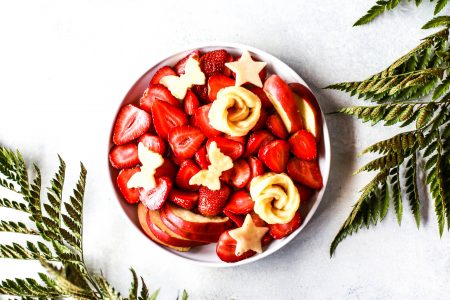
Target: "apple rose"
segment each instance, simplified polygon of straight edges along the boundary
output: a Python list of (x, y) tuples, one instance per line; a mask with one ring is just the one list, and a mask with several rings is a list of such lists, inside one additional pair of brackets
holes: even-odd
[(250, 193), (254, 203), (254, 210), (263, 220), (269, 224), (284, 224), (290, 222), (293, 218), (300, 205), (300, 196), (298, 191), (292, 180), (284, 173), (279, 174), (270, 172), (254, 178), (251, 182), (250, 187)]
[(217, 95), (217, 99), (213, 102), (210, 110), (208, 116), (210, 124), (212, 127), (231, 136), (244, 136), (255, 126), (259, 119), (261, 108), (261, 101), (258, 96), (243, 87), (237, 86), (230, 86), (220, 90)]

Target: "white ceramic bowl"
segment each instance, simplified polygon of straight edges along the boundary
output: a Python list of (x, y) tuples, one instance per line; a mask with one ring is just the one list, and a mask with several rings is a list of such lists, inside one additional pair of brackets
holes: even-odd
[[(185, 261), (201, 265), (212, 267), (230, 267), (254, 262), (267, 256), (278, 250), (287, 244), (299, 234), (311, 219), (323, 197), (329, 175), (330, 163), (330, 146), (329, 135), (325, 119), (322, 112), (322, 127), (323, 133), (319, 148), (319, 161), (321, 172), (323, 177), (324, 187), (318, 192), (305, 204), (301, 204), (302, 223), (301, 227), (284, 239), (272, 241), (270, 245), (266, 248), (264, 252), (247, 259), (234, 263), (226, 263), (221, 261), (216, 254), (215, 248), (217, 244), (212, 244), (204, 246), (192, 248), (190, 252), (178, 252), (159, 245), (150, 240), (141, 229), (137, 217), (137, 209), (136, 205), (129, 205), (123, 200), (116, 184), (117, 170), (113, 169), (108, 162), (111, 178), (111, 183), (116, 193), (117, 198), (125, 214), (134, 225), (136, 229), (142, 233), (142, 238), (148, 240), (149, 250), (149, 254), (154, 249), (167, 252), (170, 256), (180, 258)], [(173, 65), (193, 50), (198, 49), (205, 52), (217, 49), (224, 49), (235, 56), (241, 54), (242, 50), (247, 49), (255, 59), (266, 62), (269, 73), (275, 73), (282, 77), (286, 82), (298, 82), (308, 86), (299, 75), (287, 65), (272, 55), (256, 48), (236, 43), (227, 43), (217, 42), (197, 46), (182, 51), (172, 55), (160, 61), (153, 66), (142, 76), (136, 82), (131, 88), (121, 103), (119, 103), (117, 113), (122, 106), (131, 103), (137, 103), (155, 72), (161, 67), (167, 65)], [(107, 152), (104, 157), (108, 157), (109, 150), (112, 146), (112, 130), (109, 138)]]

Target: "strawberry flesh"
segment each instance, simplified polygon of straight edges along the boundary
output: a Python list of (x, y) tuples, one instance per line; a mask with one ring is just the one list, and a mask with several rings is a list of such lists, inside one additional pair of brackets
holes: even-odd
[(209, 147), (212, 142), (216, 142), (217, 146), (223, 154), (224, 154), (230, 157), (233, 161), (241, 157), (244, 151), (244, 146), (239, 142), (222, 137), (209, 138), (206, 146), (208, 150), (210, 148)]
[(292, 153), (297, 157), (304, 160), (315, 160), (317, 157), (317, 146), (315, 137), (311, 133), (306, 130), (300, 130), (295, 133), (289, 138), (289, 144), (291, 148)]
[(118, 145), (122, 145), (127, 143), (138, 138), (147, 131), (148, 131), (151, 125), (151, 118), (149, 114), (133, 105), (130, 104), (123, 107), (119, 112), (115, 123), (113, 136), (113, 140), (114, 144)]
[(177, 171), (177, 168), (173, 161), (167, 158), (165, 158), (163, 163), (160, 167), (156, 169), (155, 174), (155, 178), (164, 177), (171, 178), (169, 179), (174, 179)]
[(289, 222), (285, 224), (270, 224), (268, 225), (269, 229), (269, 234), (275, 239), (280, 239), (285, 237), (289, 235), (298, 228), (300, 227), (301, 223), (301, 217), (299, 212), (297, 211), (292, 220)]
[(158, 100), (163, 101), (175, 106), (179, 107), (181, 102), (177, 100), (166, 87), (160, 84), (156, 84), (152, 85), (145, 90), (144, 93), (139, 102), (141, 108), (147, 112), (151, 114), (151, 109), (155, 101)]
[(278, 114), (274, 114), (270, 116), (269, 116), (266, 123), (267, 128), (271, 131), (272, 134), (281, 139), (285, 139), (288, 137), (288, 133), (286, 128), (281, 118)]
[(170, 201), (186, 209), (191, 210), (197, 205), (199, 196), (197, 192), (192, 192), (181, 190), (176, 189), (172, 189), (172, 190), (169, 196)]
[(166, 102), (160, 100), (156, 100), (151, 108), (154, 125), (157, 133), (162, 139), (167, 139), (170, 131), (179, 126), (186, 125), (188, 124), (188, 120), (187, 116), (183, 111), (176, 107)]
[(176, 176), (176, 180), (175, 181), (176, 184), (179, 188), (184, 190), (195, 191), (199, 189), (199, 185), (191, 185), (190, 186), (189, 181), (193, 175), (197, 174), (201, 169), (191, 160), (185, 160), (181, 165)]
[(119, 172), (117, 179), (117, 185), (124, 198), (127, 202), (131, 204), (138, 203), (139, 199), (140, 193), (138, 188), (128, 188), (127, 185), (130, 178), (136, 173), (140, 171), (140, 168), (136, 167), (138, 168), (128, 169), (124, 169)]
[(221, 213), (223, 209), (227, 202), (228, 198), (230, 194), (230, 188), (226, 185), (222, 183), (221, 189), (217, 190), (211, 190), (205, 186), (201, 186), (199, 190), (199, 194), (198, 209), (201, 214), (205, 216), (215, 216)]
[(242, 188), (246, 186), (250, 180), (251, 174), (251, 170), (249, 164), (244, 159), (240, 159), (235, 162), (232, 171), (233, 171), (231, 179), (232, 184), (238, 189)]
[(140, 163), (138, 156), (138, 149), (136, 143), (129, 143), (127, 144), (118, 146), (114, 146), (111, 150), (109, 154), (109, 159), (112, 166), (117, 169), (121, 169), (130, 168), (135, 166)]
[(208, 80), (208, 95), (209, 99), (211, 102), (217, 99), (217, 93), (222, 89), (226, 87), (233, 86), (235, 85), (235, 80), (232, 79), (224, 75), (220, 74), (216, 74), (211, 76)]
[(192, 119), (191, 124), (201, 129), (202, 132), (208, 137), (213, 137), (217, 136), (221, 134), (221, 132), (212, 127), (209, 122), (209, 116), (208, 118), (209, 111), (211, 107), (211, 104), (207, 105), (205, 105), (198, 108), (195, 113)]
[(197, 60), (198, 60), (200, 55), (200, 51), (198, 50), (194, 50), (182, 59), (176, 63), (174, 69), (178, 75), (186, 74), (185, 73), (185, 66), (188, 59), (192, 57), (193, 58)]
[(170, 179), (166, 177), (161, 177), (156, 180), (157, 187), (148, 190), (144, 189), (140, 189), (140, 200), (148, 209), (153, 210), (157, 210), (161, 208), (164, 204), (169, 195), (170, 191), (172, 187), (172, 183)]
[(261, 101), (262, 106), (265, 108), (273, 108), (273, 106), (266, 94), (263, 88), (258, 87), (253, 85), (246, 85), (245, 87), (252, 92), (258, 96)]
[(196, 95), (190, 90), (188, 90), (185, 97), (183, 104), (185, 113), (190, 116), (193, 115), (200, 105), (199, 101)]
[(170, 146), (175, 156), (181, 159), (187, 159), (192, 158), (197, 151), (198, 151), (206, 137), (205, 136), (200, 129), (189, 125), (183, 125), (175, 128), (169, 133), (168, 140)]
[(247, 187), (249, 190), (252, 179), (256, 177), (264, 174), (264, 166), (263, 164), (258, 158), (254, 157), (250, 157), (249, 156), (248, 161), (250, 168), (250, 177)]
[(289, 156), (289, 144), (284, 140), (275, 140), (266, 145), (261, 147), (258, 153), (258, 158), (272, 171), (277, 173), (281, 173), (285, 171)]
[(196, 153), (194, 156), (195, 162), (199, 165), (201, 169), (207, 169), (210, 163), (208, 159), (207, 154), (206, 146), (202, 146)]
[(161, 79), (166, 76), (172, 75), (176, 76), (177, 75), (173, 69), (168, 66), (164, 66), (157, 70), (155, 74), (150, 81), (149, 86), (157, 84), (159, 84)]
[(319, 166), (317, 161), (307, 161), (294, 157), (289, 160), (287, 167), (287, 173), (292, 179), (309, 187), (316, 190), (320, 190), (323, 186), (323, 181)]
[(251, 197), (250, 194), (243, 190), (238, 190), (232, 194), (229, 201), (226, 206), (225, 205), (224, 211), (229, 211), (234, 214), (245, 214), (250, 213), (252, 210), (253, 212), (254, 202)]
[(251, 156), (257, 154), (260, 148), (266, 145), (274, 140), (275, 138), (272, 134), (265, 130), (259, 130), (261, 131), (256, 131), (252, 133), (249, 137), (247, 141), (247, 145), (246, 149), (245, 154), (246, 157)]
[(161, 137), (147, 133), (146, 133), (140, 137), (138, 141), (138, 143), (143, 143), (146, 147), (152, 151), (160, 154), (163, 155), (166, 153), (166, 145), (164, 141)]
[(216, 246), (216, 252), (219, 258), (223, 261), (229, 263), (240, 261), (248, 258), (256, 254), (253, 250), (249, 250), (245, 252), (238, 256), (235, 253), (236, 249), (237, 241), (229, 235), (229, 229), (221, 234)]

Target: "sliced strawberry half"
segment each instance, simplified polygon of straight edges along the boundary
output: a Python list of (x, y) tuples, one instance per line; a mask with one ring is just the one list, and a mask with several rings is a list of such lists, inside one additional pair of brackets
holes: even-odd
[(250, 179), (247, 185), (247, 188), (250, 188), (250, 184), (252, 179), (256, 177), (264, 174), (264, 166), (263, 164), (258, 158), (254, 157), (250, 157), (247, 159), (250, 167)]
[(145, 90), (143, 95), (140, 100), (140, 107), (147, 112), (151, 114), (151, 109), (155, 101), (158, 100), (166, 102), (170, 104), (178, 107), (181, 105), (180, 101), (176, 99), (166, 87), (160, 84), (152, 85)]
[(229, 235), (229, 230), (222, 233), (216, 246), (216, 252), (219, 258), (223, 261), (229, 263), (235, 262), (246, 259), (256, 254), (256, 252), (249, 250), (245, 252), (238, 256), (235, 254), (236, 250), (237, 241)]
[(220, 74), (215, 74), (210, 77), (207, 84), (208, 86), (208, 95), (209, 99), (211, 102), (217, 99), (217, 93), (222, 89), (226, 87), (233, 86), (235, 85), (235, 80), (232, 79), (224, 75)]
[(269, 113), (266, 109), (262, 109), (260, 112), (260, 116), (257, 122), (253, 128), (252, 129), (253, 132), (256, 131), (263, 129), (266, 125), (268, 117), (269, 117)]
[(231, 195), (229, 201), (226, 206), (225, 205), (224, 211), (229, 211), (235, 214), (245, 214), (249, 213), (253, 211), (254, 203), (249, 193), (243, 190), (238, 190)]
[(295, 133), (289, 138), (289, 144), (291, 148), (292, 153), (299, 158), (305, 160), (315, 160), (317, 157), (317, 146), (315, 137), (311, 133), (306, 130), (300, 130)]
[(138, 151), (137, 145), (134, 143), (130, 143), (118, 146), (114, 146), (111, 150), (109, 154), (109, 159), (112, 166), (117, 169), (124, 169), (133, 167), (139, 164)]
[(172, 189), (172, 190), (169, 196), (170, 201), (186, 209), (191, 210), (197, 205), (199, 196), (197, 192), (192, 192), (181, 190), (176, 189)]
[(231, 211), (224, 209), (223, 213), (232, 220), (234, 224), (238, 227), (242, 227), (243, 224), (245, 220), (245, 216), (243, 215), (236, 214), (231, 212)]
[(113, 136), (113, 140), (114, 144), (118, 145), (122, 145), (127, 143), (139, 137), (143, 134), (150, 128), (151, 124), (151, 118), (149, 114), (133, 105), (130, 104), (125, 106), (120, 110), (115, 123)]
[(155, 174), (155, 178), (164, 177), (165, 177), (169, 178), (173, 180), (175, 177), (177, 171), (177, 167), (173, 162), (173, 161), (167, 158), (165, 158), (163, 163), (160, 167), (156, 169)]
[(151, 108), (154, 125), (157, 133), (162, 139), (167, 139), (170, 131), (176, 127), (188, 124), (188, 120), (187, 116), (183, 111), (176, 107), (166, 102), (160, 100), (156, 100)]
[(174, 68), (176, 72), (178, 75), (185, 74), (185, 69), (186, 61), (191, 57), (197, 60), (198, 60), (200, 55), (200, 51), (198, 50), (194, 50), (185, 57), (176, 63), (175, 67)]
[(195, 85), (191, 88), (200, 99), (204, 100), (204, 102), (211, 102), (209, 101), (208, 92), (208, 88), (206, 84), (204, 85)]
[(193, 115), (200, 105), (200, 103), (196, 95), (190, 90), (188, 90), (185, 97), (183, 104), (184, 106), (184, 110), (186, 113), (186, 114), (190, 116)]
[(287, 172), (290, 177), (294, 180), (316, 190), (322, 189), (323, 185), (323, 179), (320, 170), (320, 168), (317, 161), (307, 161), (294, 157), (289, 160), (287, 167)]
[(208, 78), (209, 77), (216, 74), (223, 73), (225, 69), (225, 64), (229, 58), (229, 55), (227, 51), (223, 49), (218, 50), (214, 50), (206, 53), (200, 57), (200, 65), (201, 69), (205, 74)]
[(208, 150), (210, 148), (209, 147), (212, 142), (216, 142), (217, 146), (223, 154), (224, 154), (230, 157), (233, 161), (237, 159), (243, 155), (244, 150), (244, 146), (239, 142), (222, 137), (216, 137), (208, 139), (206, 146)]
[(211, 190), (205, 186), (201, 186), (199, 190), (199, 194), (198, 209), (201, 214), (205, 216), (215, 216), (221, 213), (223, 209), (227, 202), (228, 198), (230, 194), (230, 188), (226, 185), (222, 183), (220, 190)]
[(231, 136), (227, 134), (225, 134), (224, 136), (225, 138), (241, 143), (244, 147), (246, 144), (246, 136)]
[(286, 167), (289, 157), (289, 144), (284, 140), (275, 140), (266, 145), (261, 147), (258, 153), (258, 158), (271, 170), (277, 173), (281, 173), (285, 171)]
[(269, 116), (266, 123), (267, 128), (271, 131), (272, 134), (281, 139), (285, 139), (288, 137), (288, 133), (286, 128), (282, 120), (278, 114), (274, 114), (270, 116)]
[(127, 202), (131, 204), (138, 203), (140, 194), (138, 188), (128, 188), (127, 185), (130, 178), (136, 173), (140, 171), (140, 168), (136, 168), (128, 169), (124, 169), (119, 172), (117, 179), (117, 183), (118, 187), (124, 198)]
[(175, 128), (169, 133), (168, 140), (170, 146), (174, 154), (179, 158), (184, 159), (188, 159), (193, 157), (195, 153), (199, 150), (202, 144), (206, 137), (201, 130), (193, 126), (188, 125), (184, 125)]
[(198, 108), (195, 113), (192, 119), (191, 124), (201, 129), (204, 134), (208, 137), (213, 137), (217, 136), (221, 134), (221, 132), (217, 130), (210, 125), (208, 114), (211, 107), (211, 104), (207, 105), (205, 105)]
[(231, 179), (232, 185), (239, 189), (242, 188), (246, 186), (250, 180), (251, 176), (251, 170), (249, 165), (246, 160), (242, 159), (238, 159), (234, 164), (232, 171), (233, 171)]
[(190, 186), (189, 181), (193, 175), (197, 174), (201, 169), (191, 160), (185, 160), (181, 165), (179, 169), (177, 174), (175, 183), (179, 188), (184, 190), (195, 191), (199, 189), (199, 185), (191, 185)]
[(199, 165), (201, 169), (207, 169), (210, 163), (208, 159), (207, 154), (206, 146), (205, 145), (201, 147), (194, 156), (195, 162)]
[(170, 191), (172, 187), (172, 183), (170, 179), (166, 177), (161, 177), (155, 180), (157, 185), (155, 188), (147, 190), (141, 188), (140, 195), (140, 200), (148, 209), (153, 210), (157, 210), (161, 208), (164, 204), (169, 195)]
[(272, 237), (276, 239), (280, 239), (285, 237), (289, 235), (298, 228), (300, 227), (301, 223), (301, 217), (299, 212), (296, 212), (296, 213), (291, 221), (285, 224), (270, 224), (268, 225), (269, 229), (269, 233)]
[(299, 183), (296, 183), (297, 190), (298, 190), (300, 195), (300, 199), (301, 203), (304, 203), (308, 201), (314, 194), (314, 190), (309, 187)]
[(245, 154), (246, 157), (251, 156), (257, 154), (259, 150), (261, 147), (266, 145), (274, 140), (275, 138), (272, 134), (265, 130), (262, 130), (258, 131), (252, 132), (247, 141), (247, 145), (246, 149)]
[(162, 155), (166, 154), (166, 145), (164, 141), (161, 137), (147, 133), (146, 133), (140, 137), (138, 141), (138, 143), (142, 143), (149, 149), (154, 152), (156, 152)]
[(151, 85), (159, 84), (161, 79), (166, 76), (172, 75), (176, 76), (177, 75), (173, 69), (171, 67), (167, 66), (164, 66), (159, 69), (156, 72), (150, 81), (149, 87)]

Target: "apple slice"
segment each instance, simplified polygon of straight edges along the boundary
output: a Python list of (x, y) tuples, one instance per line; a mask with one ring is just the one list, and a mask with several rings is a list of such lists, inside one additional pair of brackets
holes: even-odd
[(141, 203), (138, 206), (138, 219), (142, 229), (153, 241), (157, 243), (168, 247), (174, 250), (182, 252), (186, 252), (190, 250), (192, 248), (188, 247), (176, 247), (165, 243), (157, 238), (150, 229), (149, 224), (147, 220), (147, 214), (149, 210)]
[(322, 129), (322, 120), (321, 111), (318, 103), (315, 97), (311, 91), (305, 86), (299, 83), (290, 83), (289, 86), (291, 89), (298, 104), (303, 120), (303, 124), (306, 130), (307, 130), (315, 136), (317, 142), (320, 140)]
[(286, 82), (281, 79), (278, 75), (271, 75), (265, 82), (263, 88), (271, 102), (280, 116), (289, 133), (293, 133), (303, 128), (302, 120), (302, 116), (298, 105), (295, 99), (294, 95)]

